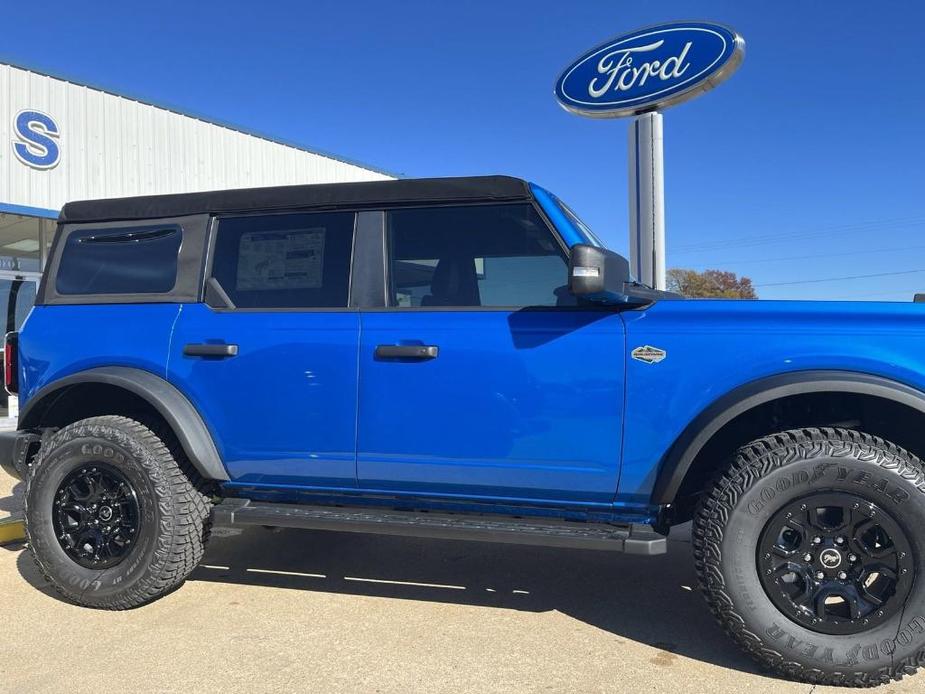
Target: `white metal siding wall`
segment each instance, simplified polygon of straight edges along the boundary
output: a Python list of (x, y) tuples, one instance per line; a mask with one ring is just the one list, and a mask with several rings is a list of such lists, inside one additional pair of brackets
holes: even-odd
[[(102, 91), (0, 63), (0, 203), (58, 210), (65, 202), (73, 200), (260, 186), (390, 179), (388, 175)], [(59, 164), (50, 170), (36, 170), (24, 164), (13, 154), (12, 143), (17, 141), (13, 121), (18, 112), (25, 109), (41, 111), (54, 118), (61, 132), (58, 142), (61, 152)]]

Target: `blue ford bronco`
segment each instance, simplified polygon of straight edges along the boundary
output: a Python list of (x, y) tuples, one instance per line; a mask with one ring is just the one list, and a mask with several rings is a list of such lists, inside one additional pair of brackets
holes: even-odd
[(709, 606), (728, 634), (765, 667), (803, 681), (862, 686), (901, 677), (925, 662), (925, 466), (925, 322), (918, 304), (688, 300), (635, 283), (624, 258), (606, 249), (566, 205), (539, 187), (507, 176), (280, 187), (67, 203), (63, 209), (35, 306), (20, 332), (7, 335), (5, 385), (20, 398), (19, 428), (0, 437), (0, 463), (24, 482), (28, 544), (41, 571), (68, 600), (90, 607), (125, 610), (151, 601), (179, 586), (199, 562), (213, 524), (279, 526), (662, 554), (669, 528), (692, 520), (696, 570)]

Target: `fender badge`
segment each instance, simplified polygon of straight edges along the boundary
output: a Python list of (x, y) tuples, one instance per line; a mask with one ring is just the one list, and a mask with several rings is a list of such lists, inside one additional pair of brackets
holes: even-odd
[(636, 348), (632, 351), (631, 355), (633, 359), (649, 364), (653, 364), (658, 363), (665, 359), (667, 355), (666, 351), (649, 345), (645, 345)]

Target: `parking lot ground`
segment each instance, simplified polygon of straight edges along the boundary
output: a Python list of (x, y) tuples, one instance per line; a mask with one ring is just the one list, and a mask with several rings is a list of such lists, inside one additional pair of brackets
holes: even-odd
[[(21, 545), (0, 550), (0, 692), (295, 692), (672, 692), (759, 692), (820, 694), (842, 690), (792, 683), (764, 674), (732, 645), (713, 621), (695, 587), (688, 533), (672, 538), (668, 556), (648, 558), (596, 552), (318, 532), (253, 528), (242, 532), (218, 531), (202, 564), (182, 588), (149, 606), (126, 612), (102, 612), (75, 607), (59, 600)], [(0, 516), (16, 511), (23, 486), (0, 473)], [(925, 674), (875, 691), (887, 693), (925, 691)]]

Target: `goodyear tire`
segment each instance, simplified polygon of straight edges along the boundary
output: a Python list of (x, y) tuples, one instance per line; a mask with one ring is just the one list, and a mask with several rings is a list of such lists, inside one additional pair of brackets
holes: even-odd
[(803, 429), (772, 435), (743, 446), (700, 504), (694, 523), (695, 560), (700, 586), (716, 618), (733, 639), (763, 666), (787, 677), (811, 683), (862, 687), (881, 684), (915, 672), (925, 661), (925, 469), (919, 459), (889, 442), (855, 431), (836, 429)]
[(26, 534), (31, 553), (43, 574), (67, 600), (88, 607), (118, 610), (140, 606), (168, 593), (181, 584), (201, 559), (209, 529), (210, 503), (181, 469), (182, 455), (174, 446), (174, 454), (163, 439), (138, 422), (121, 416), (101, 416), (79, 421), (56, 432), (43, 446), (28, 476), (25, 497)]

